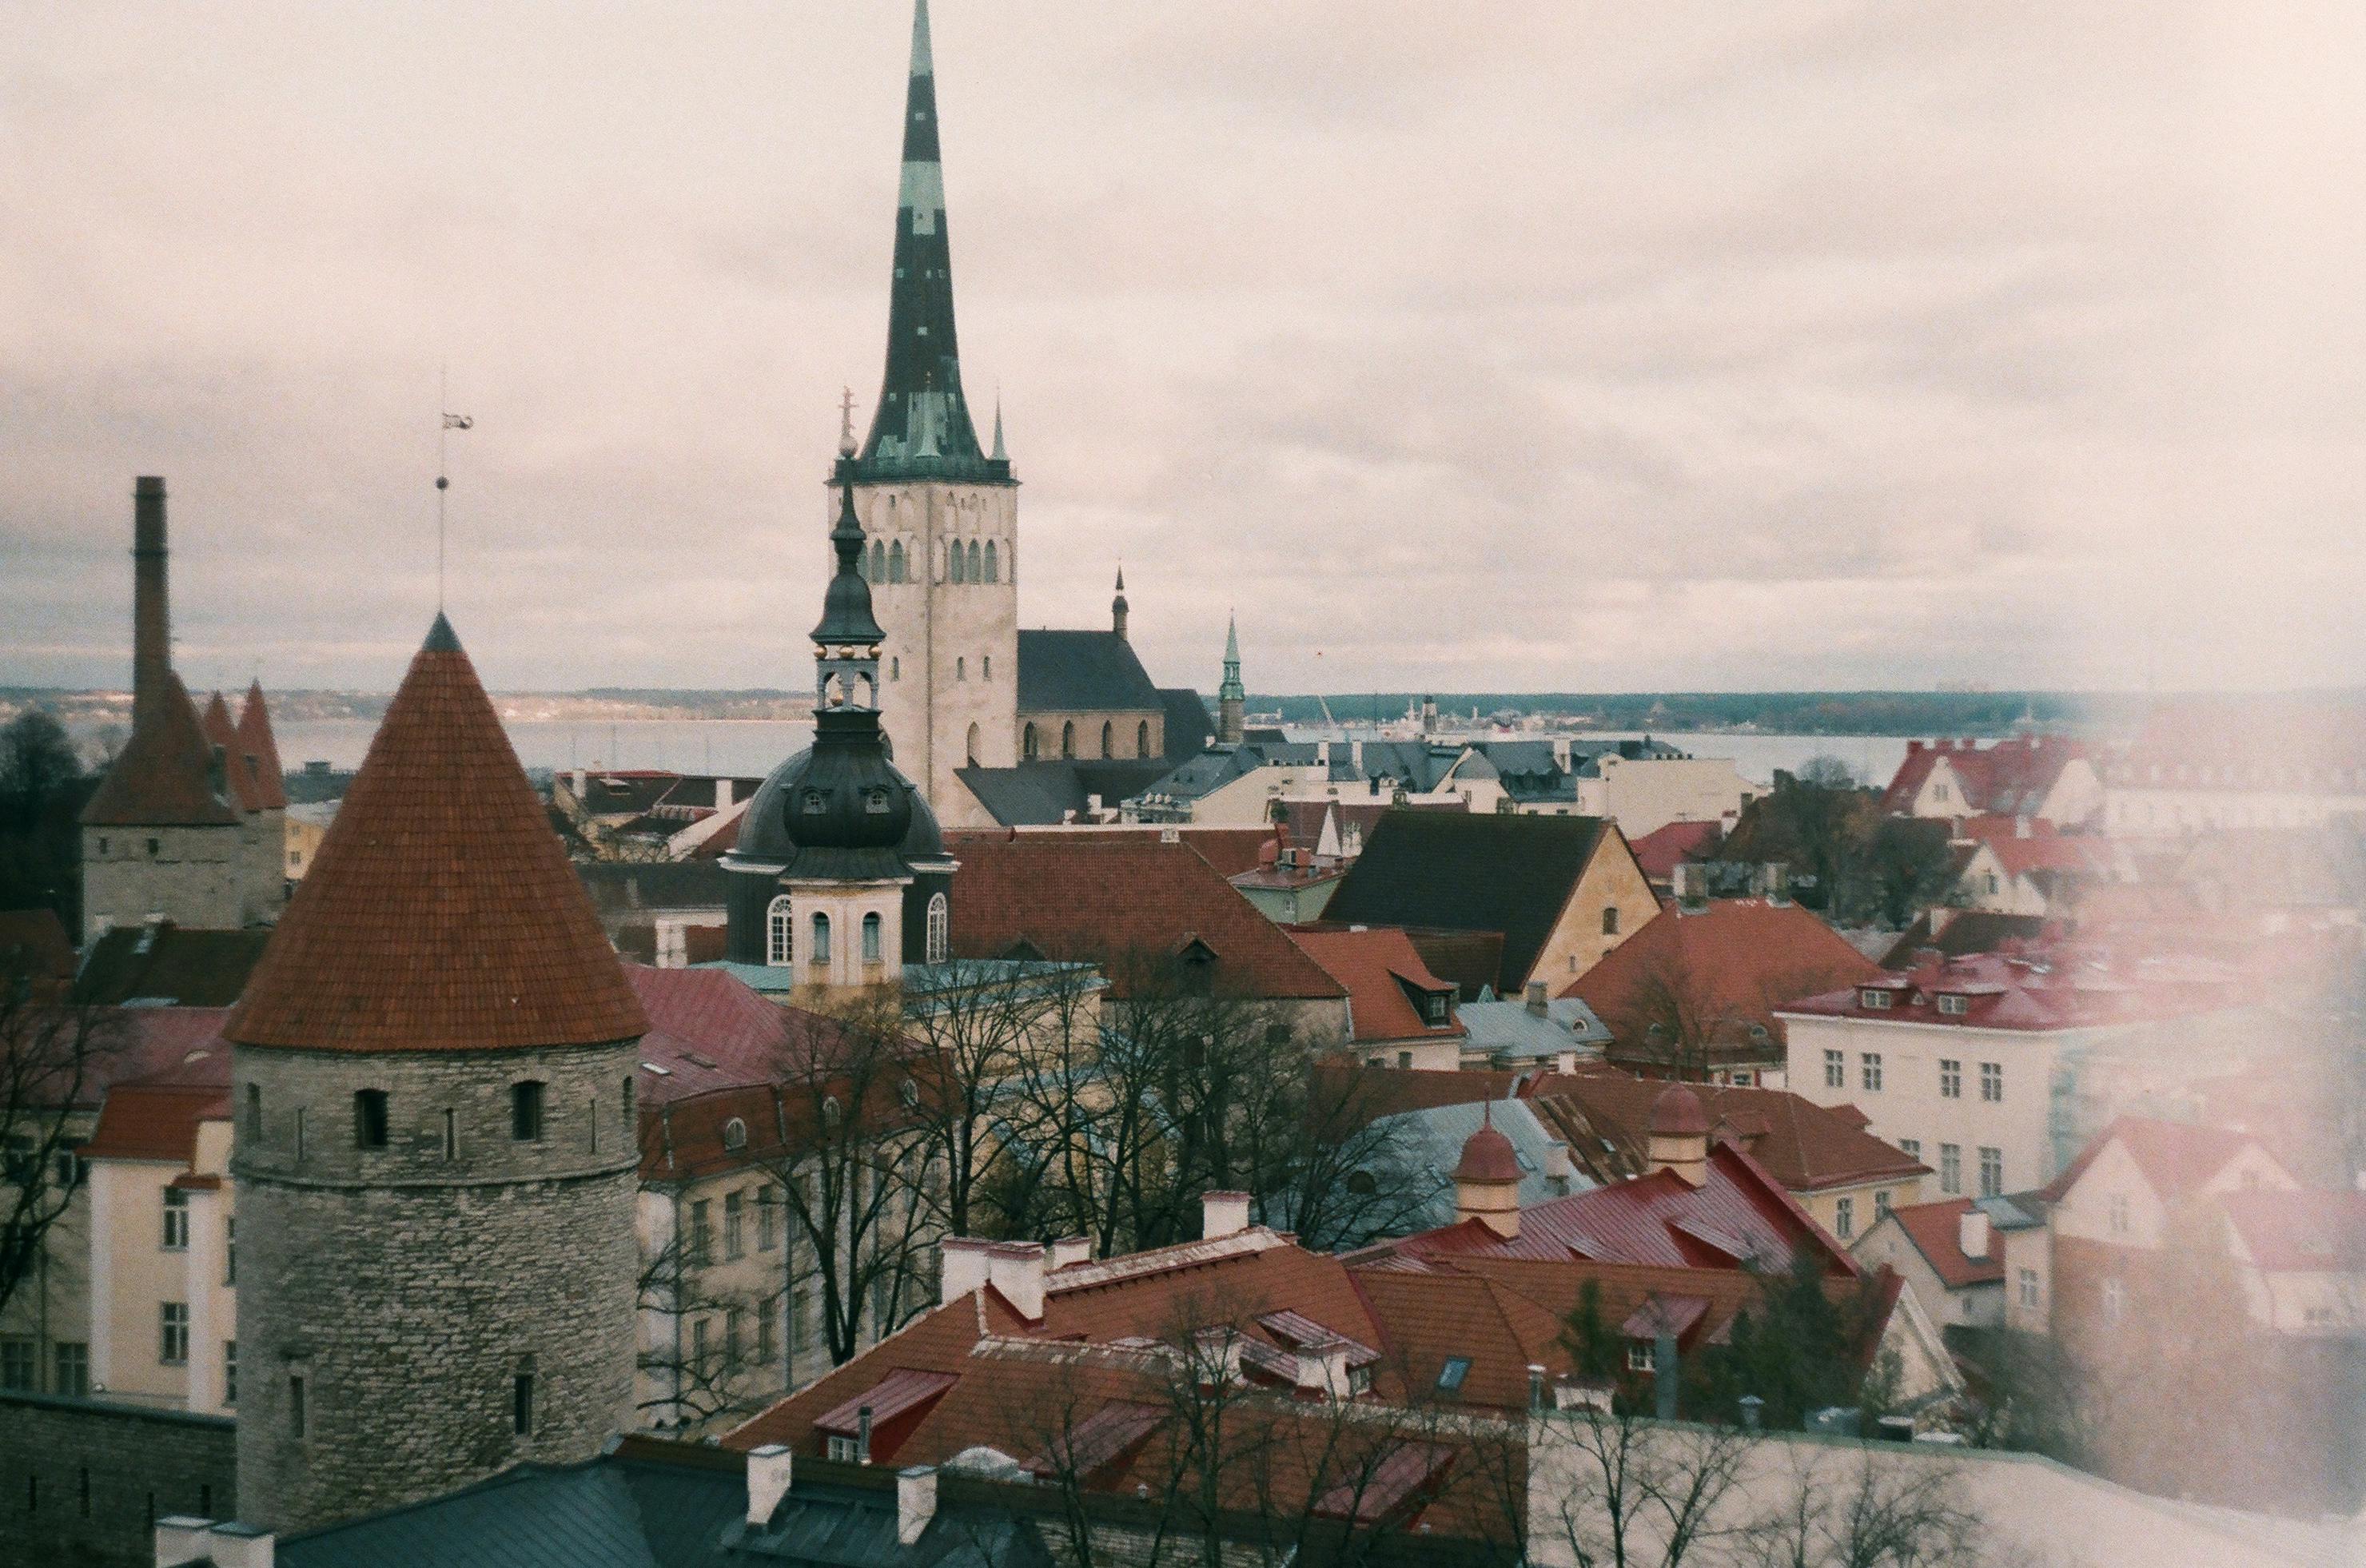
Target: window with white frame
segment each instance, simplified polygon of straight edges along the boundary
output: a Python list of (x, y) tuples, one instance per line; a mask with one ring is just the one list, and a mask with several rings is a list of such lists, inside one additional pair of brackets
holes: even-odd
[(1965, 1016), (1968, 1010), (1968, 998), (1959, 994), (1940, 994), (1936, 999), (1936, 1010), (1941, 1015), (1957, 1017)]
[(1627, 1354), (1627, 1365), (1631, 1371), (1651, 1373), (1656, 1368), (1656, 1340), (1637, 1338), (1629, 1340)]
[(1957, 1144), (1943, 1142), (1940, 1145), (1940, 1178), (1942, 1193), (1948, 1195), (1958, 1195), (1962, 1190), (1961, 1148)]
[(926, 962), (932, 964), (943, 964), (949, 959), (949, 903), (946, 894), (940, 892), (930, 896), (926, 913)]
[(189, 1307), (186, 1303), (167, 1302), (160, 1303), (160, 1362), (168, 1365), (185, 1365), (187, 1359), (189, 1340)]
[(1921, 1157), (1921, 1145), (1919, 1139), (1900, 1138), (1896, 1141), (1896, 1146), (1910, 1158), (1919, 1162)]
[(1939, 1092), (1942, 1098), (1955, 1099), (1962, 1097), (1962, 1072), (1960, 1059), (1941, 1058), (1939, 1062)]
[(1891, 1006), (1891, 995), (1887, 990), (1875, 987), (1865, 987), (1860, 990), (1859, 998), (1862, 1006), (1870, 1010), (1886, 1010)]
[(2004, 1189), (2002, 1149), (1992, 1146), (1981, 1146), (1978, 1151), (1979, 1193), (1982, 1197), (2000, 1197)]
[(1826, 1049), (1823, 1054), (1825, 1087), (1836, 1089), (1845, 1088), (1846, 1079), (1845, 1053), (1839, 1049)]
[(1981, 1099), (1984, 1102), (1994, 1103), (2001, 1102), (2003, 1095), (2002, 1064), (1995, 1062), (1983, 1062), (1980, 1066), (1980, 1084)]
[(882, 961), (883, 922), (879, 913), (870, 912), (862, 917), (861, 924), (861, 944), (862, 961), (867, 964), (876, 964)]
[(1876, 1052), (1861, 1053), (1861, 1085), (1864, 1089), (1870, 1092), (1879, 1092), (1883, 1086), (1883, 1062), (1881, 1054)]
[(2101, 1303), (2103, 1318), (2107, 1323), (2117, 1324), (2124, 1317), (2126, 1306), (2126, 1291), (2124, 1282), (2115, 1278), (2103, 1281), (2101, 1293)]
[(1853, 1197), (1843, 1196), (1836, 1200), (1834, 1235), (1840, 1239), (1845, 1241), (1853, 1235), (1854, 1213)]
[(180, 1250), (187, 1248), (189, 1235), (188, 1191), (179, 1188), (167, 1188), (163, 1194), (163, 1221), (161, 1247), (167, 1250)]
[(2041, 1303), (2041, 1290), (2038, 1272), (2034, 1268), (2023, 1267), (2018, 1269), (2017, 1280), (2020, 1303), (2022, 1308), (2033, 1311), (2037, 1310)]
[(830, 919), (826, 912), (817, 911), (812, 916), (810, 924), (811, 941), (810, 964), (817, 967), (827, 967), (830, 961)]
[(794, 953), (794, 920), (791, 897), (783, 893), (772, 899), (767, 908), (766, 925), (767, 942), (765, 961), (768, 965), (783, 966), (792, 963)]

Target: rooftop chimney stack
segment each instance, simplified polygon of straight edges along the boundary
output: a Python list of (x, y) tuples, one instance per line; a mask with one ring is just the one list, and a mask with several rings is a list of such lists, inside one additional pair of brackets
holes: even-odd
[(1040, 1322), (1043, 1315), (1046, 1248), (1039, 1242), (1006, 1242), (993, 1245), (986, 1256), (988, 1280), (1020, 1315), (1031, 1323)]
[(988, 1257), (995, 1243), (978, 1238), (950, 1236), (941, 1240), (941, 1304), (947, 1304), (986, 1285), (989, 1277)]
[(1548, 1017), (1549, 1010), (1546, 983), (1540, 979), (1532, 979), (1527, 983), (1525, 993), (1527, 1011), (1534, 1016)]
[(273, 1568), (276, 1557), (276, 1539), (273, 1532), (249, 1523), (231, 1521), (213, 1525), (207, 1540), (208, 1561), (217, 1568)]
[(202, 1562), (209, 1557), (211, 1552), (210, 1533), (213, 1521), (191, 1516), (166, 1516), (156, 1520), (153, 1529), (154, 1562), (157, 1568), (178, 1568), (182, 1564)]
[(765, 1527), (791, 1487), (793, 1475), (793, 1450), (783, 1444), (767, 1444), (749, 1451), (747, 1465), (747, 1523), (751, 1527)]
[(1074, 1235), (1056, 1239), (1051, 1243), (1047, 1261), (1047, 1269), (1053, 1270), (1088, 1261), (1091, 1256), (1091, 1239), (1082, 1235)]
[(1246, 1192), (1217, 1190), (1204, 1192), (1202, 1198), (1202, 1239), (1212, 1240), (1237, 1234), (1249, 1228), (1250, 1196)]
[(152, 725), (169, 687), (171, 673), (170, 628), (167, 565), (166, 494), (163, 477), (142, 476), (135, 479), (135, 576), (133, 703), (133, 728), (136, 733)]
[(899, 1471), (896, 1480), (897, 1513), (897, 1536), (900, 1546), (910, 1547), (918, 1541), (933, 1517), (937, 1508), (938, 1477), (936, 1470), (927, 1466), (912, 1466)]
[(1975, 1203), (1964, 1212), (1959, 1220), (1959, 1248), (1967, 1258), (1985, 1258), (1989, 1255), (1990, 1244), (1990, 1223), (1989, 1215)]

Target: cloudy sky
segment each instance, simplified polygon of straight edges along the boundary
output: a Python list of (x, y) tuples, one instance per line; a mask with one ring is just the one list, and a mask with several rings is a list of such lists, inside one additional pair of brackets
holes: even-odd
[[(1100, 625), (1120, 557), (1152, 673), (1211, 688), (1227, 607), (1237, 606), (1254, 689), (1612, 689), (2055, 684), (2270, 685), (2363, 681), (2366, 497), (2366, 139), (2354, 92), (2366, 7), (2332, 4), (1533, 3), (1411, 0), (937, 0), (934, 25), (957, 291), (970, 398), (1003, 400), (1022, 491), (1024, 624)], [(478, 423), (453, 452), (452, 614), (490, 682), (509, 687), (801, 685), (840, 384), (868, 402), (881, 367), (907, 3), (137, 6), (9, 6), (0, 59), (0, 683), (116, 683), (126, 674), (130, 477), (169, 477), (180, 663), (194, 683), (389, 686), (434, 609), (436, 380)]]

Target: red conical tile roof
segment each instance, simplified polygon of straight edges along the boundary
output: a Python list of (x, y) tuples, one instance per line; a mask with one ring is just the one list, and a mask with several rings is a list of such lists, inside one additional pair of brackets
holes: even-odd
[(440, 615), (384, 716), (367, 755), (224, 1032), (233, 1043), (299, 1048), (406, 1052), (586, 1043), (638, 1037), (648, 1028), (640, 1008), (468, 658)]
[(276, 748), (276, 741), (259, 680), (252, 682), (239, 715), (236, 730), (240, 749), (249, 760), (256, 784), (259, 807), (265, 809), (283, 809), (287, 806), (284, 784), (284, 771)]
[(149, 725), (136, 728), (81, 816), (82, 823), (91, 826), (220, 826), (239, 824), (240, 814), (216, 792), (212, 752), (195, 705), (176, 676), (166, 672), (167, 686)]
[(212, 693), (200, 721), (204, 736), (221, 758), (228, 795), (242, 810), (252, 812), (261, 807), (254, 775), (242, 758), (240, 735), (220, 692)]

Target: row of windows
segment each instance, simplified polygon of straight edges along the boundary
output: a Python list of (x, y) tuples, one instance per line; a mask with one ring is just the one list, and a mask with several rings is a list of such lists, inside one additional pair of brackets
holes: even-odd
[[(771, 966), (788, 966), (794, 962), (795, 927), (793, 901), (789, 894), (777, 895), (768, 905), (766, 919), (766, 964)], [(933, 895), (927, 908), (926, 961), (943, 964), (949, 955), (949, 905), (945, 894)], [(810, 917), (807, 961), (814, 968), (828, 969), (832, 956), (832, 921), (828, 912), (817, 911)], [(883, 917), (873, 911), (862, 916), (860, 928), (861, 962), (867, 965), (884, 962)]]
[[(1853, 1197), (1844, 1195), (1836, 1199), (1834, 1231), (1835, 1236), (1844, 1241), (1852, 1238), (1855, 1228), (1855, 1205)], [(1890, 1191), (1884, 1190), (1874, 1193), (1875, 1220), (1876, 1224), (1890, 1209)]]
[[(1984, 1061), (1979, 1064), (1980, 1098), (1985, 1102), (2000, 1103), (2005, 1096), (2002, 1064)], [(1885, 1074), (1883, 1054), (1878, 1052), (1860, 1052), (1860, 1085), (1865, 1091), (1879, 1092), (1884, 1089)], [(1941, 1058), (1938, 1063), (1940, 1097), (1951, 1099), (1962, 1099), (1963, 1075), (1961, 1059)], [(1846, 1055), (1842, 1049), (1829, 1048), (1823, 1052), (1824, 1083), (1830, 1089), (1847, 1088)]]
[[(28, 1336), (0, 1337), (0, 1391), (30, 1393), (42, 1392), (38, 1386), (39, 1342)], [(85, 1397), (89, 1387), (89, 1351), (87, 1342), (58, 1342), (51, 1347), (53, 1380), (48, 1393), (71, 1397)]]
[[(2003, 1154), (2000, 1147), (1982, 1145), (1977, 1149), (1978, 1195), (1982, 1197), (2001, 1196), (2005, 1190)], [(1961, 1145), (1943, 1142), (1938, 1146), (1940, 1188), (1944, 1195), (1955, 1196), (1963, 1194), (1963, 1164)], [(1919, 1161), (1922, 1158), (1921, 1140), (1900, 1138), (1896, 1145), (1910, 1157)]]
[[(1022, 756), (1029, 761), (1041, 760), (1042, 739), (1037, 725), (1031, 721), (1022, 729)], [(1061, 728), (1059, 755), (1064, 760), (1075, 760), (1078, 754), (1076, 748), (1076, 727), (1074, 721), (1065, 721)], [(1101, 727), (1098, 756), (1105, 760), (1116, 758), (1114, 722), (1105, 721)], [(1151, 750), (1150, 728), (1146, 720), (1137, 723), (1134, 757), (1149, 757)]]
[[(1000, 553), (996, 541), (948, 541), (941, 567), (941, 580), (948, 582), (994, 584), (1001, 581)], [(913, 567), (902, 541), (873, 540), (863, 559), (863, 576), (873, 583), (904, 583), (912, 581)]]
[[(355, 1147), (383, 1150), (390, 1144), (391, 1103), (388, 1090), (372, 1088), (353, 1091), (353, 1133)], [(546, 1085), (538, 1080), (523, 1080), (510, 1086), (510, 1136), (516, 1142), (542, 1142), (546, 1133)], [(258, 1146), (265, 1138), (264, 1094), (261, 1086), (250, 1083), (245, 1089), (245, 1138)], [(442, 1157), (449, 1161), (460, 1155), (458, 1110), (447, 1107), (441, 1113)], [(299, 1106), (294, 1112), (294, 1156), (299, 1161), (307, 1156), (310, 1131), (309, 1107)], [(629, 1138), (635, 1114), (635, 1083), (629, 1076), (621, 1080), (621, 1122)], [(185, 1206), (187, 1194), (174, 1190), (167, 1192), (166, 1247), (186, 1246), (185, 1215), (179, 1241), (173, 1240), (173, 1207), (175, 1197)], [(599, 1151), (600, 1119), (597, 1097), (591, 1101), (591, 1146)]]

